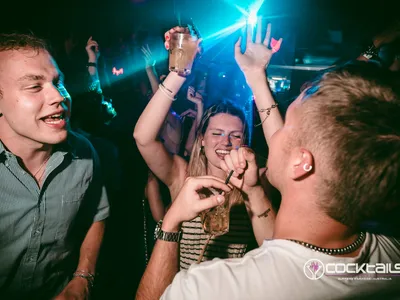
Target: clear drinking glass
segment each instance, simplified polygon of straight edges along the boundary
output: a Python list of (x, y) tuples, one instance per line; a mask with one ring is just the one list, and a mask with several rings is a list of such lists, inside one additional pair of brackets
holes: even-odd
[(191, 74), (192, 67), (194, 59), (197, 53), (197, 49), (198, 47), (197, 42), (198, 38), (196, 36), (189, 33), (175, 33), (171, 35), (169, 55), (169, 70), (177, 73), (182, 76), (186, 76)]

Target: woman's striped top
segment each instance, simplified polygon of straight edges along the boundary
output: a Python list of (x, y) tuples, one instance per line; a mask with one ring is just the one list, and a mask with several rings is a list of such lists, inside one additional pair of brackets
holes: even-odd
[[(202, 261), (212, 260), (214, 258), (240, 258), (247, 252), (257, 247), (250, 220), (244, 204), (232, 206), (230, 213), (230, 219), (229, 232), (221, 236), (213, 237), (210, 240), (206, 248)], [(180, 269), (188, 269), (190, 265), (196, 263), (209, 236), (209, 235), (204, 232), (200, 217), (198, 217), (191, 221), (184, 222), (182, 226), (183, 235), (180, 244)]]

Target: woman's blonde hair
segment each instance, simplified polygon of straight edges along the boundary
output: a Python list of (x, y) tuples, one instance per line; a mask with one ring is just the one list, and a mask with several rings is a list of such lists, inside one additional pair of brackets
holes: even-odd
[[(208, 161), (202, 146), (202, 141), (205, 133), (209, 124), (210, 118), (218, 114), (223, 113), (238, 117), (242, 121), (244, 129), (242, 144), (246, 143), (247, 137), (247, 127), (245, 114), (243, 110), (231, 101), (227, 100), (224, 100), (209, 107), (204, 113), (198, 128), (197, 129), (195, 141), (193, 145), (187, 172), (187, 176), (194, 177), (207, 175), (207, 163)], [(230, 194), (230, 199), (229, 199), (231, 203), (238, 203), (243, 202), (243, 197), (240, 191), (235, 188)]]

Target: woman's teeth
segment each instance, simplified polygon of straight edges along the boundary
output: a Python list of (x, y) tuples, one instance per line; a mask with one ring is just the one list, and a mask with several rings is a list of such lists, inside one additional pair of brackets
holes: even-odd
[(230, 151), (224, 150), (216, 150), (216, 153), (219, 155), (226, 155), (230, 153)]

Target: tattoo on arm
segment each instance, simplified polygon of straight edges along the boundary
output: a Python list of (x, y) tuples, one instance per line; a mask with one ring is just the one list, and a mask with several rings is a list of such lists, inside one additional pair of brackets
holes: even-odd
[(269, 213), (271, 210), (271, 208), (268, 208), (266, 211), (259, 215), (258, 214), (258, 218), (267, 218)]

